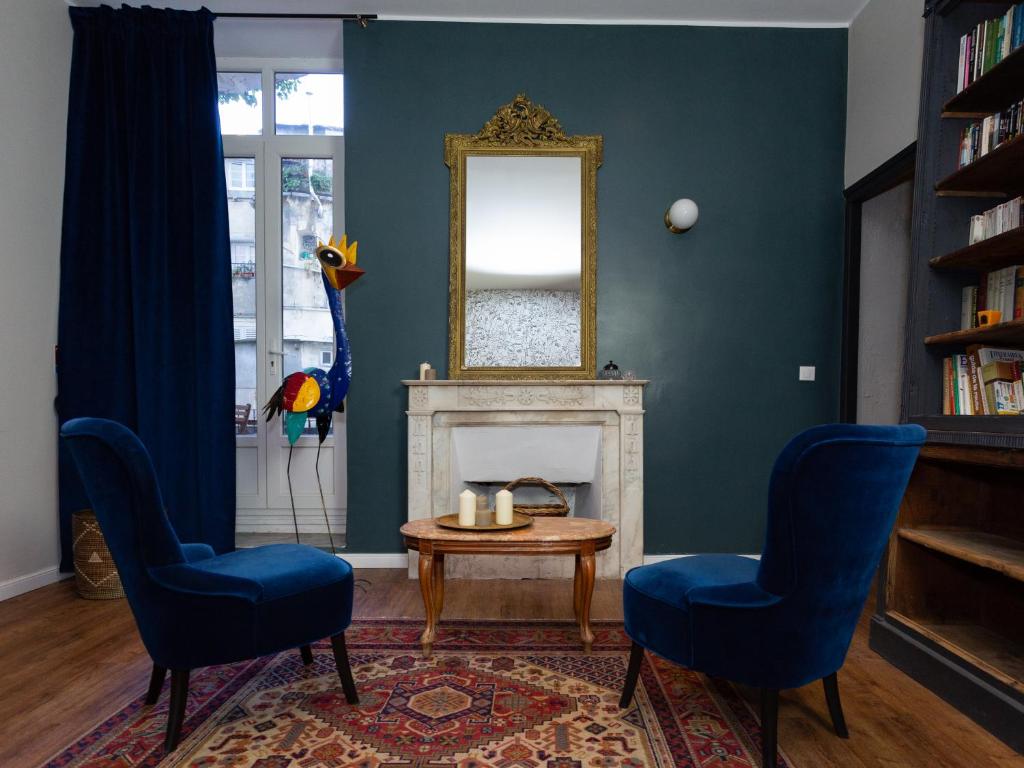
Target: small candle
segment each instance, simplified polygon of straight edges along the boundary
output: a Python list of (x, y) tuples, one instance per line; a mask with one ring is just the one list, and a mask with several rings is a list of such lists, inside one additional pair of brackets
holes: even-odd
[(459, 506), (458, 521), (460, 526), (474, 526), (476, 523), (476, 509), (477, 505), (476, 496), (471, 490), (465, 489), (459, 496)]
[(513, 493), (504, 489), (497, 492), (495, 496), (495, 517), (497, 525), (510, 525), (513, 521)]
[(426, 371), (430, 369), (430, 364), (427, 362), (422, 362), (419, 367), (419, 380), (426, 380), (427, 376)]

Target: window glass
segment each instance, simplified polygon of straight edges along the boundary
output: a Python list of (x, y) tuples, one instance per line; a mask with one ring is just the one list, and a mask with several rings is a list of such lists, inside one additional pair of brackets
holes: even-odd
[(284, 73), (275, 73), (275, 109), (276, 133), (280, 135), (341, 135), (343, 131), (343, 76), (337, 73), (324, 74)]
[(226, 174), (228, 189), (232, 191), (244, 191), (253, 192), (255, 188), (255, 164), (251, 158), (232, 158), (225, 160)]
[(261, 74), (257, 72), (218, 72), (218, 96), (221, 132), (226, 135), (260, 135), (262, 131), (262, 97)]
[[(290, 372), (312, 367), (326, 368), (325, 362), (333, 349), (333, 327), (322, 281), (320, 265), (315, 253), (318, 240), (326, 242), (332, 236), (333, 218), (333, 163), (331, 159), (313, 158), (284, 158), (281, 165), (282, 277), (282, 310), (283, 370)], [(310, 418), (306, 427), (306, 434), (316, 434), (315, 421)]]
[(256, 339), (257, 335), (256, 314), (256, 226), (255, 159), (230, 157), (224, 160), (228, 192), (229, 233), (231, 249), (235, 371), (235, 425), (237, 434), (256, 434), (257, 415), (256, 400)]

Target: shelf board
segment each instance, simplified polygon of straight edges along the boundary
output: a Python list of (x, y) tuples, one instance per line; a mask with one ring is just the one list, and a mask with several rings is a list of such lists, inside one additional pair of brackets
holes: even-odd
[(1024, 190), (1024, 133), (1008, 141), (971, 163), (961, 168), (938, 182), (935, 186), (936, 192), (941, 196), (968, 196), (1001, 197), (1015, 195)]
[(1016, 319), (990, 326), (948, 332), (929, 336), (925, 338), (924, 343), (928, 345), (957, 345), (998, 343), (1024, 345), (1024, 319)]
[(946, 624), (918, 621), (895, 611), (888, 611), (886, 615), (930, 639), (946, 650), (979, 667), (997, 679), (1019, 691), (1024, 691), (1024, 644), (1015, 642), (997, 633), (975, 624)]
[(932, 258), (929, 263), (934, 269), (991, 271), (1024, 262), (1024, 227), (1019, 227), (949, 253)]
[(1018, 47), (985, 74), (949, 100), (943, 107), (942, 116), (956, 118), (986, 116), (1002, 109), (1024, 94), (1024, 47)]
[(897, 531), (899, 537), (951, 556), (1000, 573), (1018, 581), (1024, 581), (1024, 542), (980, 531), (967, 529), (902, 528)]

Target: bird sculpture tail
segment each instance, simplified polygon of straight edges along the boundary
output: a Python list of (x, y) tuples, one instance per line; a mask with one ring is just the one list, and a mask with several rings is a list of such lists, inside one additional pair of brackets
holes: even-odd
[(280, 415), (285, 411), (284, 406), (284, 384), (282, 384), (272, 395), (268, 401), (262, 409), (266, 419), (266, 422), (270, 422), (274, 417)]

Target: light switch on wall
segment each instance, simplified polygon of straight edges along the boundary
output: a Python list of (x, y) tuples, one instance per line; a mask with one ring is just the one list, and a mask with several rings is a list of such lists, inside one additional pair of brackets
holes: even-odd
[(799, 366), (799, 375), (798, 377), (799, 381), (815, 381), (815, 366)]

